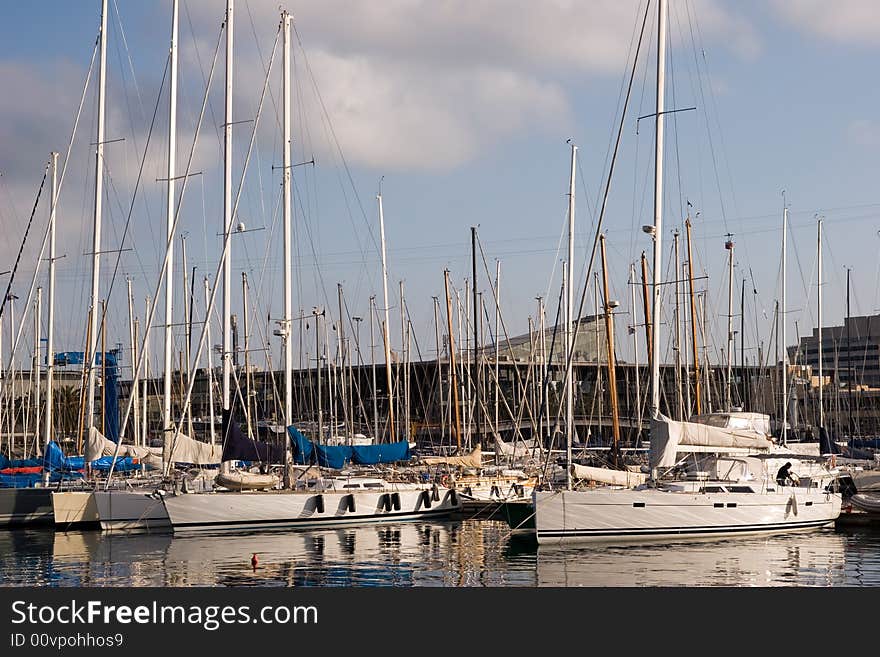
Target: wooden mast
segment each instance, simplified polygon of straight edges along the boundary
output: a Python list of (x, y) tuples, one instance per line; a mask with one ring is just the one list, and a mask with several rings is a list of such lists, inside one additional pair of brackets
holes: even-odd
[(603, 274), (604, 308), (608, 364), (609, 390), (611, 399), (613, 442), (612, 454), (614, 467), (618, 466), (618, 453), (620, 436), (618, 402), (616, 381), (615, 364), (614, 337), (613, 322), (611, 313), (613, 306), (609, 298), (608, 274), (607, 269), (605, 239), (604, 233), (600, 239)]

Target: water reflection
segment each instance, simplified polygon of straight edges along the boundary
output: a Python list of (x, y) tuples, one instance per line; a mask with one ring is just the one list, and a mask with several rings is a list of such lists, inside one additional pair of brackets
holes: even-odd
[[(468, 520), (457, 522), (409, 523), (305, 532), (280, 532), (174, 536), (170, 534), (104, 534), (100, 532), (54, 532), (48, 529), (0, 531), (0, 585), (99, 586), (423, 586), (460, 587), (559, 586), (880, 586), (880, 531), (863, 528), (841, 531), (826, 530), (801, 534), (707, 542), (621, 547), (537, 547), (533, 542), (512, 538), (505, 523)], [(251, 563), (252, 554), (259, 556), (256, 568)]]
[[(623, 547), (582, 546), (578, 547), (540, 547), (537, 552), (537, 586), (593, 586), (606, 587), (665, 586), (669, 587), (748, 586), (764, 587), (779, 586), (809, 586), (818, 587), (880, 585), (880, 532), (847, 532), (828, 529), (808, 533), (661, 545), (634, 545)], [(853, 567), (857, 562), (860, 578), (853, 578)]]

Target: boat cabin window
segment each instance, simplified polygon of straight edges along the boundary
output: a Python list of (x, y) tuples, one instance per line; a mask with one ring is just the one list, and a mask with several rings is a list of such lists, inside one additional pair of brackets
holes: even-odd
[(349, 489), (354, 488), (360, 488), (361, 486), (362, 485), (355, 483), (357, 484), (345, 484), (344, 483), (343, 488)]
[(704, 487), (704, 492), (707, 493), (720, 493), (725, 492), (723, 488), (719, 486), (708, 486)]
[(363, 484), (364, 489), (365, 488), (382, 488), (384, 487), (382, 483), (378, 482), (369, 482)]
[(749, 486), (728, 486), (727, 489), (729, 492), (736, 493), (754, 493), (753, 489)]

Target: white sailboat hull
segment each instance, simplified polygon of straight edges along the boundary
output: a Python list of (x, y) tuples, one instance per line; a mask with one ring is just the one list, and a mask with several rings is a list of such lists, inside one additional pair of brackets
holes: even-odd
[(536, 537), (539, 544), (550, 544), (564, 542), (632, 542), (658, 540), (678, 540), (808, 530), (833, 524), (841, 509), (841, 495), (815, 489), (789, 487), (773, 492), (738, 493), (734, 492), (702, 493), (646, 489), (642, 490), (598, 489), (579, 491), (539, 491), (534, 495)]
[(161, 500), (155, 493), (155, 488), (146, 488), (141, 489), (96, 491), (93, 493), (101, 528), (105, 531), (143, 531), (166, 530), (170, 529), (169, 517)]
[(416, 487), (350, 492), (333, 490), (315, 491), (234, 491), (175, 495), (165, 497), (164, 504), (175, 533), (197, 531), (275, 529), (333, 527), (437, 518), (446, 516), (460, 508), (461, 503), (456, 492), (439, 486), (435, 495), (431, 488)]

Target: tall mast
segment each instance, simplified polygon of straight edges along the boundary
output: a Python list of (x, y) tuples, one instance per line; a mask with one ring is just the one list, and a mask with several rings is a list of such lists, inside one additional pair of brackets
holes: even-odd
[(286, 10), (282, 13), (283, 29), (283, 198), (283, 222), (284, 258), (283, 269), (284, 291), (284, 339), (284, 385), (285, 389), (284, 406), (284, 419), (286, 427), (293, 423), (292, 391), (293, 345), (291, 337), (292, 325), (292, 282), (291, 278), (292, 256), (291, 242), (292, 238), (291, 215), (291, 179), (290, 122), (291, 118), (290, 95), (290, 15)]
[(134, 419), (133, 421), (135, 440), (133, 441), (135, 445), (141, 445), (138, 434), (140, 430), (139, 380), (136, 375), (138, 358), (137, 351), (137, 339), (134, 312), (134, 304), (132, 290), (132, 278), (126, 277), (128, 302), (130, 338), (130, 358), (133, 370), (132, 374), (131, 393), (133, 400)]
[[(211, 446), (216, 443), (215, 429), (214, 402), (214, 384), (213, 379), (214, 375), (212, 357), (213, 344), (211, 338), (210, 316), (206, 314), (205, 321), (207, 323), (206, 332), (206, 338), (209, 348), (205, 349), (208, 392), (208, 412), (210, 428), (209, 433)], [(206, 313), (210, 303), (210, 294), (208, 277), (204, 276), (203, 283), (206, 307)]]
[(95, 353), (97, 341), (97, 306), (99, 295), (101, 236), (105, 131), (105, 104), (108, 2), (103, 0), (102, 5), (100, 40), (98, 94), (95, 173), (96, 171), (92, 253), (92, 268), (90, 306), (92, 310), (89, 320), (90, 336), (87, 342), (87, 360), (86, 364), (88, 373), (87, 402), (87, 428), (94, 427), (95, 363)]
[(461, 432), (458, 385), (456, 380), (457, 376), (456, 369), (455, 344), (452, 317), (452, 313), (451, 300), (449, 292), (449, 269), (444, 269), (444, 283), (446, 300), (447, 314), (448, 345), (450, 361), (450, 385), (452, 392), (452, 405), (454, 416), (453, 429), (456, 439), (457, 449), (461, 451)]
[(40, 423), (41, 371), (40, 354), (40, 335), (42, 308), (42, 286), (36, 288), (36, 296), (34, 304), (34, 347), (31, 377), (34, 382), (35, 392), (35, 397), (34, 406), (35, 412), (34, 435), (35, 444), (38, 441), (41, 430)]
[(171, 404), (173, 347), (172, 342), (173, 306), (173, 249), (174, 201), (176, 166), (177, 67), (178, 55), (177, 43), (178, 37), (178, 0), (172, 0), (172, 29), (170, 51), (169, 121), (168, 137), (167, 189), (166, 204), (167, 208), (166, 237), (168, 247), (168, 270), (165, 287), (164, 365), (163, 416), (163, 425), (166, 432), (172, 430)]
[(745, 286), (746, 282), (744, 277), (742, 281), (741, 293), (740, 334), (740, 368), (741, 390), (741, 399), (744, 405), (748, 408), (748, 396), (749, 398), (748, 384), (746, 379), (745, 360)]
[(692, 342), (692, 354), (694, 366), (695, 382), (695, 409), (697, 415), (701, 414), (701, 381), (699, 363), (696, 324), (697, 326), (694, 293), (693, 258), (691, 244), (691, 224), (689, 214), (685, 223), (686, 229), (689, 290)]
[(640, 370), (639, 366), (636, 321), (636, 286), (635, 266), (631, 262), (630, 267), (631, 317), (632, 315), (632, 326), (631, 330), (633, 347), (634, 369), (635, 392), (636, 400), (636, 428), (637, 444), (642, 428), (641, 405), (640, 376)]
[(495, 388), (494, 421), (494, 431), (498, 434), (499, 416), (499, 399), (501, 391), (499, 375), (499, 351), (500, 347), (498, 339), (498, 334), (500, 310), (500, 285), (501, 265), (500, 260), (496, 260), (495, 302), (495, 315), (494, 336), (495, 358)]
[(675, 322), (674, 341), (676, 396), (678, 408), (678, 420), (684, 420), (684, 408), (682, 384), (682, 364), (681, 331), (680, 296), (679, 291), (680, 285), (677, 279), (680, 268), (679, 239), (679, 233), (677, 229), (673, 232), (674, 244), (674, 251), (675, 273), (674, 290), (675, 302), (674, 306), (675, 312)]
[(817, 290), (818, 312), (818, 382), (819, 412), (819, 427), (824, 427), (823, 388), (823, 357), (822, 328), (823, 324), (822, 313), (822, 219), (819, 218), (817, 224), (817, 265), (818, 273)]
[(647, 257), (643, 250), (641, 256), (641, 274), (643, 305), (643, 310), (646, 332), (646, 347), (647, 363), (649, 368), (653, 372), (652, 344), (653, 336), (653, 326), (651, 320), (651, 313), (649, 299), (647, 280)]
[(57, 192), (57, 175), (58, 153), (54, 152), (51, 154), (52, 160), (52, 182), (50, 220), (48, 281), (48, 304), (46, 360), (47, 364), (46, 385), (46, 405), (44, 417), (44, 445), (48, 445), (52, 438), (53, 422), (52, 412), (53, 408), (54, 350), (54, 314), (55, 280)]
[(369, 300), (370, 302), (370, 338), (371, 342), (372, 382), (373, 414), (373, 437), (374, 441), (378, 442), (378, 416), (377, 393), (376, 361), (375, 354), (374, 324), (377, 318), (375, 306), (375, 295), (371, 295)]
[(666, 0), (659, 0), (658, 9), (657, 79), (655, 124), (656, 128), (655, 153), (653, 260), (653, 285), (652, 289), (653, 311), (652, 350), (653, 354), (652, 365), (652, 417), (657, 417), (660, 409), (660, 313), (662, 261), (662, 215), (663, 193), (663, 150), (666, 42)]
[(441, 360), (440, 356), (441, 352), (439, 318), (439, 300), (437, 296), (433, 296), (433, 306), (435, 330), (436, 366), (438, 386), (439, 412), (441, 432), (441, 440), (445, 433), (445, 417), (443, 399), (443, 390), (442, 379)]
[(846, 313), (846, 330), (848, 373), (848, 405), (847, 403), (849, 420), (848, 425), (848, 431), (850, 439), (849, 443), (851, 444), (851, 439), (854, 433), (853, 410), (854, 405), (853, 390), (852, 346), (851, 337), (851, 319), (850, 296), (850, 280), (851, 268), (847, 267), (847, 274)]
[(784, 206), (783, 213), (782, 240), (782, 270), (781, 274), (782, 280), (781, 309), (780, 317), (781, 319), (782, 365), (782, 444), (787, 445), (787, 423), (788, 401), (787, 366), (786, 367), (787, 353), (786, 324), (786, 290), (787, 284), (786, 280), (787, 264), (787, 226), (788, 208)]
[(392, 384), (389, 327), (389, 311), (387, 281), (387, 267), (385, 241), (384, 218), (381, 193), (377, 195), (379, 216), (383, 283), (384, 305), (384, 313), (385, 319), (382, 327), (385, 356), (386, 375), (388, 396), (390, 442), (394, 442), (394, 400)]
[(478, 301), (476, 255), (476, 227), (472, 225), (471, 230), (472, 254), (472, 287), (473, 329), (473, 347), (472, 378), (475, 394), (474, 421), (474, 432), (478, 442), (482, 433), (481, 381), (480, 376), (479, 330), (481, 315), (481, 309)]
[(612, 315), (613, 305), (609, 297), (608, 274), (606, 256), (605, 237), (603, 233), (600, 238), (603, 273), (604, 307), (607, 352), (608, 362), (609, 390), (611, 399), (613, 442), (612, 452), (614, 465), (617, 466), (620, 435), (615, 364), (614, 341), (614, 329)]
[[(225, 74), (224, 149), (224, 233), (227, 237), (232, 231), (233, 216), (232, 199), (232, 125), (233, 119), (232, 108), (233, 92), (233, 40), (234, 30), (233, 11), (234, 0), (227, 0), (226, 19)], [(223, 270), (222, 337), (222, 368), (223, 372), (222, 405), (224, 412), (231, 409), (232, 340), (231, 311), (231, 292), (232, 288), (231, 271), (231, 243), (227, 243), (225, 251)]]
[(568, 249), (565, 306), (565, 356), (567, 367), (565, 378), (567, 452), (570, 467), (571, 447), (576, 431), (574, 423), (572, 370), (574, 353), (572, 328), (573, 320), (574, 262), (575, 200), (575, 179), (577, 146), (571, 143), (570, 179), (569, 184), (568, 231)]
[(726, 363), (725, 409), (729, 411), (732, 407), (732, 393), (731, 389), (732, 381), (733, 335), (733, 272), (734, 244), (731, 234), (727, 234), (727, 240), (724, 247), (729, 251), (728, 264), (728, 299)]

